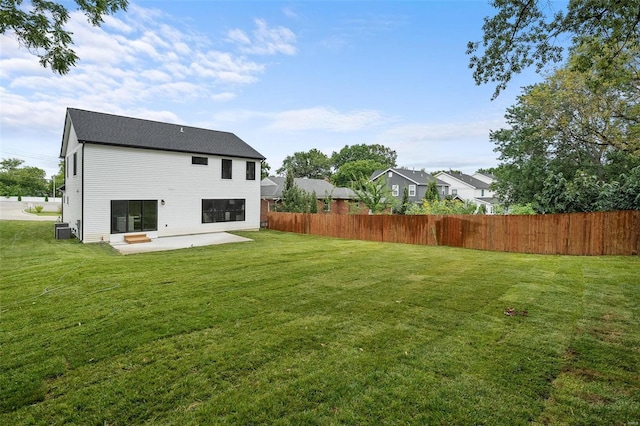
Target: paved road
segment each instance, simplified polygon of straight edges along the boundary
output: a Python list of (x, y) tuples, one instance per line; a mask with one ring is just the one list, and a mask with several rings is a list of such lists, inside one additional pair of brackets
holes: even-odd
[(42, 221), (49, 221), (53, 222), (57, 220), (58, 216), (38, 216), (34, 214), (29, 214), (23, 210), (28, 209), (30, 204), (33, 206), (38, 205), (43, 205), (47, 211), (57, 211), (61, 203), (33, 203), (13, 201), (0, 200), (0, 220), (19, 220)]

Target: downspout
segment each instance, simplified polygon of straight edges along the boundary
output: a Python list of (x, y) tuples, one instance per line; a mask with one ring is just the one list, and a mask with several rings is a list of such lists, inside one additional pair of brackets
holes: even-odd
[(82, 190), (81, 199), (81, 238), (81, 242), (84, 242), (84, 216), (85, 204), (84, 200), (85, 192), (84, 184), (85, 178), (85, 145), (86, 144), (82, 143), (81, 154), (82, 155), (81, 162), (82, 166), (81, 183), (81, 192)]

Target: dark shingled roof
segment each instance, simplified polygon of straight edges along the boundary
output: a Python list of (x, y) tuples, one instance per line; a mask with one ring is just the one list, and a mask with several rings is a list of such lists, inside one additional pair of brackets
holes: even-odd
[(400, 168), (388, 168), (384, 170), (378, 170), (374, 171), (370, 177), (370, 181), (376, 179), (381, 175), (385, 173), (390, 170), (400, 175), (417, 183), (417, 185), (428, 185), (430, 181), (435, 180), (437, 185), (442, 186), (448, 186), (448, 184), (436, 178), (430, 174), (424, 171), (419, 171)]
[(76, 109), (68, 108), (67, 112), (80, 143), (88, 143), (190, 153), (258, 159), (262, 160), (266, 158), (233, 133), (199, 128), (108, 114)]
[(487, 183), (466, 174), (453, 172), (444, 172), (455, 178), (469, 184), (473, 186), (477, 189), (489, 189), (490, 185)]

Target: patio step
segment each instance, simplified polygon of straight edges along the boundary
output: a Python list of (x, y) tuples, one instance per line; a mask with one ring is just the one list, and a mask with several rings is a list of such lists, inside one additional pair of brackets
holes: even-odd
[(151, 241), (150, 237), (149, 239), (146, 234), (132, 234), (128, 235), (124, 235), (124, 239), (128, 244), (140, 243), (151, 242)]

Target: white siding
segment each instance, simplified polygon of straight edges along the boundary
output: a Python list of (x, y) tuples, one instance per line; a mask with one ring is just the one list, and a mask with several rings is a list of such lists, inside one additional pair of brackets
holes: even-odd
[[(73, 126), (69, 127), (67, 147), (65, 159), (66, 163), (65, 178), (65, 188), (62, 205), (63, 213), (62, 222), (67, 222), (77, 236), (81, 238), (82, 223), (80, 222), (82, 217), (82, 147), (79, 143)], [(75, 152), (76, 156), (76, 173), (74, 176), (73, 158)]]
[[(191, 165), (192, 154), (87, 144), (84, 148), (85, 181), (84, 241), (89, 242), (122, 240), (123, 234), (110, 234), (111, 225), (110, 218), (111, 200), (158, 200), (158, 232), (146, 232), (151, 238), (156, 237), (236, 230), (258, 229), (260, 217), (260, 189), (259, 170), (256, 171), (256, 180), (246, 181), (246, 159), (225, 157), (233, 160), (231, 180), (221, 178), (221, 157), (207, 156), (209, 165)], [(232, 199), (245, 199), (245, 222), (202, 223), (202, 199)], [(254, 160), (257, 168), (259, 160)]]

